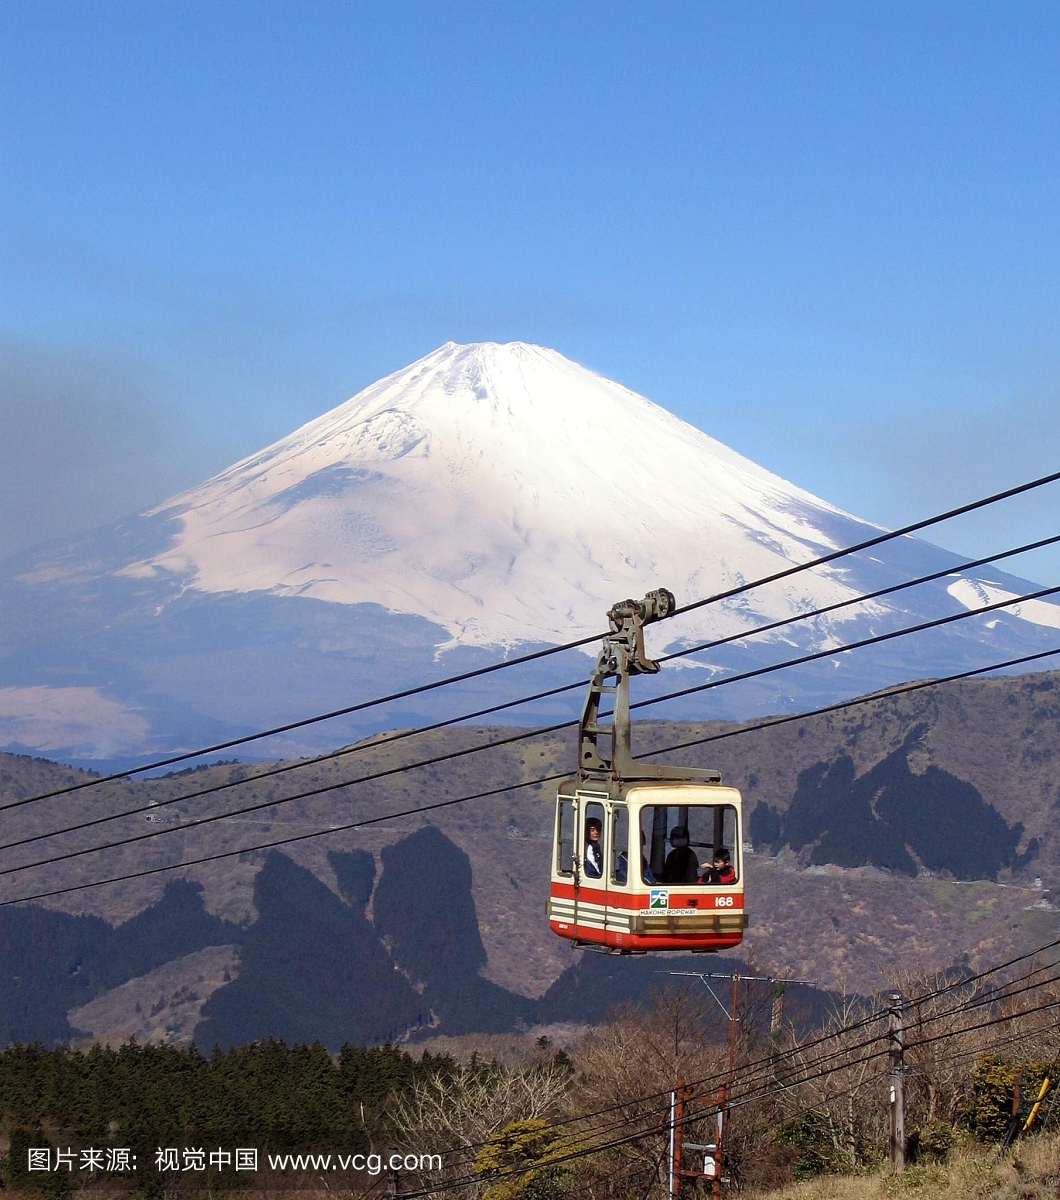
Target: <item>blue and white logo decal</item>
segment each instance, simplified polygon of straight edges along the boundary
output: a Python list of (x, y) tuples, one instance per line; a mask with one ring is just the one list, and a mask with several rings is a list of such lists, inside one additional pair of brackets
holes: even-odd
[(649, 909), (667, 909), (669, 894), (668, 889), (651, 889), (650, 894)]

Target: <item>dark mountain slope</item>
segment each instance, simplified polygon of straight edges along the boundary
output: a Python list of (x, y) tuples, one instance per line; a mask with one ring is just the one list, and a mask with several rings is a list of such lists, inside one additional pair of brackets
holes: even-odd
[[(966, 953), (993, 961), (1048, 940), (1060, 931), (1060, 773), (1060, 672), (1019, 677), (969, 680), (767, 729), (655, 721), (638, 724), (633, 747), (641, 756), (693, 737), (726, 735), (721, 740), (664, 757), (692, 765), (715, 766), (744, 793), (757, 852), (747, 858), (752, 941), (762, 966), (870, 992), (900, 958), (945, 968)], [(283, 852), (333, 889), (329, 901), (346, 910), (337, 893), (362, 909), (380, 861), (387, 864), (372, 909), (404, 968), (425, 990), (418, 1003), (445, 1023), (479, 1004), (459, 997), (432, 955), (460, 962), (471, 990), (491, 983), (509, 995), (542, 996), (571, 963), (570, 948), (550, 933), (543, 917), (554, 795), (547, 785), (435, 811), (433, 837), (446, 838), (459, 852), (416, 840), (400, 851), (390, 848), (422, 831), (421, 818), (399, 819), (294, 845)], [(74, 860), (0, 880), (0, 899), (80, 883), (169, 861), (243, 849), (247, 844), (407, 808), (422, 800), (450, 799), (569, 769), (574, 751), (568, 738), (554, 734), (257, 813), (256, 819), (174, 830), (156, 841)], [(31, 805), (4, 813), (9, 838), (39, 834), (61, 824), (227, 782), (240, 784), (230, 792), (165, 810), (177, 819), (320, 786), (485, 742), (500, 730), (456, 728), (391, 746), (367, 742), (348, 758), (308, 766), (278, 780), (254, 781), (255, 764), (211, 766), (190, 776), (106, 786), (68, 795), (58, 804)], [(208, 911), (241, 927), (257, 920), (254, 892), (263, 855), (238, 854), (186, 872), (200, 884)], [(117, 924), (162, 901), (164, 875), (75, 893), (47, 902)], [(0, 803), (78, 778), (66, 769), (24, 757), (0, 756)], [(882, 869), (876, 838), (884, 833), (922, 872)], [(832, 818), (864, 790), (857, 843)], [(805, 822), (800, 849), (772, 857), (789, 820)], [(150, 829), (140, 815), (111, 825), (119, 837)], [(834, 793), (817, 794), (831, 770)], [(435, 864), (444, 862), (450, 874), (434, 880)], [(823, 840), (829, 829), (844, 833), (841, 842)]]
[(278, 852), (269, 854), (255, 882), (254, 901), (260, 916), (244, 935), (241, 973), (233, 982), (215, 992), (204, 1006), (195, 1039), (201, 1047), (230, 1046), (275, 1037), (304, 1042), (318, 1040), (335, 1049), (345, 1043), (376, 1043), (395, 1038), (430, 1019), (426, 1005), (396, 968), (362, 908), (345, 904), (315, 877)]
[(800, 771), (796, 791), (786, 814), (761, 801), (750, 812), (748, 827), (752, 843), (775, 852), (785, 845), (796, 851), (807, 851), (809, 863), (858, 867), (872, 865), (914, 876), (919, 867), (965, 880), (996, 879), (999, 869), (1023, 867), (1037, 856), (1038, 842), (1034, 838), (1021, 856), (1015, 852), (1025, 830), (1019, 821), (1010, 826), (972, 784), (932, 765), (918, 775), (910, 768), (909, 757), (925, 731), (920, 726), (911, 732), (902, 746), (859, 777), (849, 754)]
[(66, 1014), (108, 989), (200, 948), (237, 942), (242, 930), (205, 912), (201, 885), (185, 880), (170, 881), (160, 901), (115, 929), (97, 917), (72, 916), (34, 906), (0, 908), (0, 1038), (4, 1041), (41, 1041), (49, 1045), (68, 1040), (73, 1034)]
[(447, 1033), (508, 1031), (521, 1021), (530, 1021), (532, 1008), (525, 998), (512, 993), (481, 977), (479, 973), (487, 961), (472, 898), (472, 870), (469, 858), (434, 827), (428, 826), (382, 851), (384, 870), (374, 898), (374, 925), (387, 938), (394, 958), (412, 978), (425, 984), (423, 996), (442, 1021), (442, 1030)]

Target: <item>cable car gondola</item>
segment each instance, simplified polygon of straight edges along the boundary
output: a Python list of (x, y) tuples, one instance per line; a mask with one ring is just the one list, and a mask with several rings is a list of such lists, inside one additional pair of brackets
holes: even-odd
[[(713, 952), (740, 944), (747, 921), (744, 909), (741, 796), (737, 789), (723, 786), (718, 771), (639, 762), (632, 758), (630, 743), (629, 676), (657, 672), (660, 664), (645, 658), (642, 626), (667, 618), (677, 607), (672, 593), (660, 588), (639, 601), (627, 600), (614, 605), (608, 615), (610, 625), (594, 669), (579, 724), (577, 774), (560, 785), (557, 797), (548, 917), (554, 933), (579, 945), (596, 946), (620, 953), (687, 950)], [(613, 697), (613, 713), (599, 713), (602, 696)]]

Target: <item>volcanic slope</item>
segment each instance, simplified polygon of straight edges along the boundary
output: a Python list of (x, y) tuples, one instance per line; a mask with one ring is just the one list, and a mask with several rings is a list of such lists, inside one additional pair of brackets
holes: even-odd
[[(667, 585), (684, 604), (871, 537), (880, 530), (765, 470), (648, 400), (548, 349), (519, 343), (447, 344), (205, 483), (111, 528), (9, 559), (0, 569), (0, 745), (84, 761), (128, 757), (293, 719), (494, 659), (513, 647), (564, 642), (599, 630), (613, 601)], [(912, 639), (683, 701), (665, 716), (739, 716), (848, 694), (920, 674), (926, 661), (941, 672), (1045, 647), (1060, 629), (1060, 606), (1042, 600)], [(742, 631), (958, 563), (958, 557), (916, 538), (905, 539), (678, 618), (654, 632), (653, 646), (689, 644)], [(1033, 585), (994, 569), (980, 569), (684, 661), (696, 678), (771, 662), (1033, 590)], [(289, 753), (453, 710), (434, 695), (365, 716), (359, 723), (264, 750)], [(550, 661), (506, 687), (507, 696), (584, 675), (585, 656)], [(519, 718), (543, 720), (575, 709), (574, 698)], [(499, 697), (497, 680), (479, 687), (470, 706)]]

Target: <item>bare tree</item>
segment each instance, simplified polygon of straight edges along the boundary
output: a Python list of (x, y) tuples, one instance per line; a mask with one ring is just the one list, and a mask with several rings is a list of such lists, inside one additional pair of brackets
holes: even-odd
[(410, 1096), (399, 1097), (390, 1108), (390, 1116), (401, 1135), (401, 1145), (418, 1154), (437, 1153), (443, 1156), (443, 1172), (432, 1172), (433, 1183), (469, 1179), (465, 1188), (452, 1194), (476, 1197), (483, 1194), (484, 1185), (474, 1181), (476, 1157), (481, 1148), (517, 1122), (552, 1121), (560, 1110), (560, 1102), (571, 1087), (571, 1070), (549, 1059), (518, 1071), (474, 1062), (452, 1071), (438, 1072), (416, 1082)]

